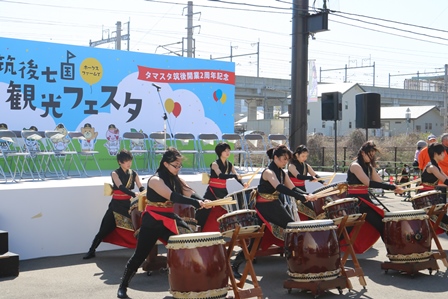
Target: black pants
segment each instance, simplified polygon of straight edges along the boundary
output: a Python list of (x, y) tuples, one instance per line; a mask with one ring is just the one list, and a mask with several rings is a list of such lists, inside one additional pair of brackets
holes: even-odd
[(142, 219), (142, 224), (138, 238), (137, 246), (134, 253), (128, 261), (126, 267), (131, 271), (136, 272), (140, 266), (146, 258), (160, 237), (163, 241), (167, 241), (171, 235), (175, 234), (172, 232), (163, 225), (163, 222), (155, 219), (148, 213), (145, 213)]
[(129, 214), (130, 203), (129, 200), (116, 200), (112, 199), (108, 207), (108, 209), (103, 217), (100, 227), (99, 231), (95, 237), (98, 240), (102, 240), (116, 228), (116, 224), (114, 214), (114, 212), (130, 217)]

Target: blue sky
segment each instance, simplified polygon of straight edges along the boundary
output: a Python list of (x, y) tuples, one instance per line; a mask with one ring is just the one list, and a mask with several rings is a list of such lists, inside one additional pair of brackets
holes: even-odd
[[(414, 0), (377, 1), (357, 0), (330, 0), (327, 6), (336, 12), (330, 15), (329, 31), (316, 34), (316, 39), (309, 41), (309, 59), (314, 59), (318, 68), (325, 70), (338, 68), (375, 65), (375, 85), (388, 86), (390, 73), (392, 87), (403, 87), (403, 79), (413, 77), (410, 74), (441, 71), (447, 60), (448, 37), (446, 20), (448, 16), (448, 2), (441, 0), (420, 1)], [(0, 0), (0, 37), (8, 37), (77, 45), (88, 45), (90, 40), (98, 40), (114, 33), (116, 21), (122, 21), (125, 34), (127, 29), (125, 22), (130, 21), (131, 36), (130, 51), (162, 54), (168, 54), (167, 49), (174, 52), (181, 50), (181, 42), (187, 35), (186, 1), (174, 0), (155, 1), (129, 0), (90, 1), (84, 0), (63, 1), (51, 0)], [(194, 2), (194, 35), (196, 47), (196, 57), (206, 59), (221, 57), (229, 57), (232, 49), (237, 75), (257, 76), (276, 78), (289, 78), (291, 71), (291, 1), (261, 0), (229, 1), (213, 1), (199, 0)], [(373, 84), (373, 67), (348, 70), (347, 81), (365, 84)], [(344, 78), (344, 71), (323, 71), (322, 80), (329, 82), (341, 82)], [(315, 7), (322, 7), (322, 0), (316, 0)], [(114, 48), (112, 43), (100, 47)], [(122, 48), (127, 49), (124, 42)]]

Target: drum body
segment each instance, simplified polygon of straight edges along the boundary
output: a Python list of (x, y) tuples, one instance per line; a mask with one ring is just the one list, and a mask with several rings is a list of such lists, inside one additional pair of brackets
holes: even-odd
[(326, 213), (326, 218), (336, 220), (345, 216), (350, 215), (359, 214), (358, 198), (345, 198), (343, 199), (339, 199), (335, 201), (329, 203), (323, 207)]
[(418, 210), (410, 210), (395, 212), (385, 212), (385, 216), (383, 220), (384, 224), (384, 241), (386, 245), (387, 255), (391, 262), (395, 263), (418, 262), (428, 261), (431, 255), (431, 239), (432, 241), (427, 213), (422, 209)]
[(196, 298), (200, 299), (217, 298), (225, 298), (227, 294), (227, 287), (228, 281), (225, 242), (220, 232), (209, 232), (207, 233), (200, 233), (177, 235), (171, 236), (168, 241), (167, 247), (168, 251), (167, 258), (169, 273), (168, 275), (170, 287), (170, 292), (174, 298)]
[(428, 191), (416, 194), (415, 196), (411, 198), (413, 208), (416, 210), (429, 208), (433, 205), (445, 204), (445, 199), (441, 196), (441, 191), (435, 190), (430, 190), (432, 191)]
[(340, 194), (336, 194), (317, 199), (316, 201), (313, 201), (314, 210), (316, 214), (317, 218), (324, 218), (325, 212), (326, 211), (322, 208), (326, 205), (326, 202), (331, 201), (337, 201), (335, 200), (346, 198), (348, 194), (348, 184), (344, 182), (338, 182), (340, 183), (335, 183), (319, 188), (312, 192), (312, 194), (315, 194), (321, 191), (326, 190), (329, 192), (331, 191), (340, 190)]
[(249, 233), (253, 232), (259, 229), (258, 220), (255, 210), (242, 209), (244, 210), (239, 210), (225, 214), (216, 220), (220, 223), (220, 231), (224, 237), (231, 237), (237, 225), (241, 226), (240, 230), (240, 234)]
[(251, 202), (250, 198), (252, 191), (256, 190), (258, 188), (256, 187), (252, 187), (254, 188), (249, 188), (228, 194), (226, 197), (230, 197), (237, 202), (235, 203), (237, 204), (223, 206), (223, 208), (230, 212), (245, 209), (253, 209), (255, 205), (255, 201)]
[[(194, 232), (196, 232), (198, 228), (197, 227), (197, 221), (195, 218), (195, 210), (194, 206), (186, 204), (174, 203), (173, 207), (174, 211), (175, 215), (176, 214), (185, 221), (192, 230)], [(185, 233), (184, 231), (180, 231), (180, 233)]]
[(287, 260), (288, 274), (294, 281), (304, 282), (335, 279), (339, 276), (340, 270), (340, 255), (339, 244), (336, 233), (336, 227), (332, 220), (310, 220), (308, 221), (288, 223), (285, 233), (285, 255)]

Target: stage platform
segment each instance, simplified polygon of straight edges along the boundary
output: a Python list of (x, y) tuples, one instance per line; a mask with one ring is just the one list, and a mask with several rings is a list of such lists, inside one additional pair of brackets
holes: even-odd
[[(112, 197), (103, 195), (103, 186), (105, 182), (111, 182), (110, 176), (61, 179), (39, 181), (21, 181), (17, 183), (0, 184), (0, 230), (9, 231), (9, 251), (19, 254), (21, 260), (83, 253), (87, 251), (91, 244), (93, 237), (97, 233), (103, 216)], [(198, 193), (203, 195), (207, 186), (201, 183), (202, 175), (198, 173), (185, 173), (179, 175)], [(230, 193), (241, 190), (241, 185), (234, 180), (229, 180), (228, 189)], [(98, 249), (99, 251), (123, 248), (107, 243), (101, 243)], [(319, 183), (307, 183), (307, 189), (311, 191), (321, 186)], [(345, 181), (346, 174), (338, 174), (333, 182)], [(250, 185), (254, 187), (258, 185), (259, 173)], [(149, 175), (140, 175), (145, 186)], [(329, 173), (318, 173), (323, 176)]]

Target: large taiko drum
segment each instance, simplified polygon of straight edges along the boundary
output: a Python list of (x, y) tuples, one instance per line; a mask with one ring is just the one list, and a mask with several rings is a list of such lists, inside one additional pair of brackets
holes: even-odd
[(226, 197), (230, 197), (237, 202), (235, 203), (237, 204), (223, 206), (223, 208), (230, 212), (243, 209), (253, 209), (255, 204), (255, 201), (251, 202), (250, 198), (252, 191), (256, 190), (258, 188), (256, 187), (252, 187), (254, 188), (249, 188), (234, 192), (227, 195)]
[(342, 217), (346, 216), (355, 215), (359, 215), (359, 211), (358, 198), (345, 198), (343, 199), (339, 199), (329, 203), (323, 207), (326, 214), (326, 218), (331, 219), (336, 222), (339, 222)]
[(228, 288), (227, 263), (226, 259), (225, 242), (220, 232), (201, 232), (192, 234), (174, 235), (169, 238), (167, 246), (168, 252), (167, 257), (169, 272), (168, 276), (170, 287), (170, 292), (174, 298), (218, 298), (226, 298)]
[(237, 225), (241, 226), (240, 227), (240, 234), (251, 233), (259, 229), (258, 220), (255, 210), (242, 209), (244, 210), (239, 210), (228, 213), (222, 216), (217, 219), (220, 225), (220, 231), (224, 237), (231, 237)]
[(427, 209), (434, 205), (443, 205), (445, 204), (445, 200), (441, 194), (441, 191), (435, 190), (430, 190), (432, 191), (428, 191), (420, 193), (419, 193), (412, 197), (411, 198), (412, 205), (415, 210), (420, 209)]
[(312, 194), (315, 194), (325, 190), (328, 192), (339, 190), (340, 192), (339, 194), (335, 194), (320, 198), (315, 201), (311, 202), (313, 203), (314, 210), (317, 217), (318, 218), (325, 218), (325, 211), (323, 208), (329, 200), (330, 201), (334, 201), (340, 199), (346, 198), (348, 194), (347, 189), (348, 191), (348, 184), (344, 182), (338, 182), (340, 183), (335, 183), (324, 186), (313, 191)]
[(418, 210), (410, 210), (394, 212), (385, 212), (385, 215), (383, 219), (384, 225), (384, 240), (387, 252), (387, 256), (391, 262), (396, 263), (419, 262), (423, 262), (428, 261), (431, 255), (431, 241), (430, 226), (426, 212), (422, 209)]
[(329, 280), (337, 278), (340, 272), (340, 255), (339, 244), (336, 233), (336, 227), (332, 220), (324, 219), (326, 220), (312, 220), (300, 222), (292, 222), (288, 223), (285, 233), (285, 255), (287, 260), (288, 270), (288, 274), (294, 281), (304, 282), (325, 280)]
[[(191, 205), (187, 204), (174, 203), (173, 208), (173, 212), (176, 214), (185, 221), (193, 232), (195, 232), (198, 230), (197, 225), (198, 222), (195, 218), (195, 207)], [(184, 231), (180, 228), (180, 233), (188, 233), (188, 231)]]

